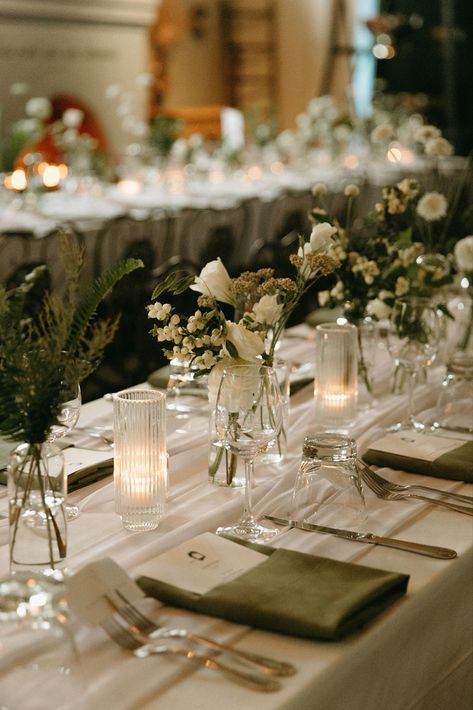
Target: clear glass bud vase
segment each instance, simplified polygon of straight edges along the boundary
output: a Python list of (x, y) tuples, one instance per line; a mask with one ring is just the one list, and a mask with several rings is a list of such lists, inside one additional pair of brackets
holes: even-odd
[(10, 569), (12, 573), (24, 570), (38, 572), (55, 579), (62, 580), (67, 548), (67, 534), (64, 504), (66, 493), (66, 480), (63, 453), (56, 444), (49, 442), (36, 444), (22, 443), (12, 452), (8, 466), (9, 532)]

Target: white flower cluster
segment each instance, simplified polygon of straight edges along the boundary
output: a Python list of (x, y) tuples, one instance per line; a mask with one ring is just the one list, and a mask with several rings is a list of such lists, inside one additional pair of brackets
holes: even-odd
[(380, 274), (379, 268), (376, 262), (353, 251), (349, 256), (352, 272), (361, 274), (365, 283), (371, 286), (374, 282), (374, 278)]

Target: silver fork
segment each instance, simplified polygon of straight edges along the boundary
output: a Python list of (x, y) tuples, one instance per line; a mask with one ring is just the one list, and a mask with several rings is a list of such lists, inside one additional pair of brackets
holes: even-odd
[(361, 473), (362, 479), (377, 496), (383, 499), (390, 500), (399, 500), (412, 499), (419, 500), (451, 510), (473, 516), (473, 508), (451, 503), (428, 496), (421, 495), (402, 490), (394, 490), (390, 488), (391, 483), (373, 473), (370, 469), (361, 468)]
[(130, 603), (120, 591), (115, 588), (114, 593), (123, 601), (123, 605), (118, 606), (113, 598), (107, 594), (107, 599), (122, 618), (131, 628), (139, 634), (146, 634), (150, 639), (169, 638), (184, 638), (213, 651), (222, 652), (243, 662), (247, 665), (249, 663), (263, 673), (285, 677), (296, 674), (296, 668), (290, 664), (258, 654), (236, 649), (208, 638), (197, 635), (186, 629), (161, 627), (156, 624), (142, 613), (137, 607)]
[(280, 682), (254, 670), (232, 667), (221, 662), (208, 655), (196, 654), (194, 651), (175, 646), (168, 646), (158, 642), (128, 626), (123, 626), (115, 617), (109, 617), (101, 622), (101, 626), (106, 632), (121, 648), (131, 651), (139, 658), (144, 658), (154, 654), (165, 654), (181, 656), (198, 666), (204, 667), (221, 673), (230, 678), (244, 683), (253, 689), (265, 692), (274, 692), (281, 688)]
[(390, 482), (383, 478), (372, 469), (362, 460), (358, 458), (357, 463), (361, 470), (366, 472), (367, 475), (371, 476), (381, 484), (379, 485), (384, 485), (395, 491), (417, 492), (438, 495), (451, 499), (457, 502), (473, 506), (473, 497), (457, 493), (450, 492), (435, 488), (418, 484), (398, 484)]

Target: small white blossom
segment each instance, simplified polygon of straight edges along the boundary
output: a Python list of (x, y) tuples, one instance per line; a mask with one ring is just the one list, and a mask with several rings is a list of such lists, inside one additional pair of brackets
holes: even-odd
[(433, 157), (440, 156), (448, 156), (452, 155), (454, 151), (453, 146), (449, 141), (442, 137), (438, 137), (430, 139), (426, 142), (425, 147), (425, 154)]
[(414, 133), (414, 139), (418, 142), (425, 144), (430, 140), (438, 137), (441, 135), (441, 131), (436, 127), (432, 125), (423, 125), (416, 129)]
[(435, 191), (433, 191), (425, 194), (419, 201), (417, 205), (417, 214), (428, 222), (437, 221), (445, 217), (447, 213), (448, 203), (444, 195)]
[(84, 118), (84, 114), (82, 110), (75, 108), (70, 108), (65, 110), (62, 116), (62, 121), (64, 125), (68, 128), (78, 128), (81, 124)]
[(359, 188), (357, 185), (353, 184), (348, 184), (344, 189), (344, 195), (351, 198), (355, 198), (359, 196), (360, 192)]
[(377, 298), (367, 303), (366, 311), (368, 315), (373, 316), (379, 320), (389, 318), (391, 309), (384, 301), (379, 298)]
[(317, 183), (315, 184), (314, 184), (311, 190), (312, 194), (316, 197), (325, 195), (327, 192), (327, 186), (323, 183)]
[(378, 144), (383, 144), (388, 142), (393, 136), (394, 132), (393, 127), (389, 124), (381, 124), (376, 126), (371, 133), (371, 142)]
[(172, 306), (169, 304), (163, 304), (156, 302), (147, 307), (148, 311), (148, 317), (150, 318), (157, 319), (163, 321), (167, 320), (172, 309)]
[(42, 121), (47, 120), (50, 116), (52, 112), (52, 107), (51, 103), (49, 99), (45, 97), (33, 97), (28, 100), (25, 107), (25, 112), (27, 116), (38, 119)]
[(469, 235), (458, 241), (455, 245), (454, 250), (454, 254), (457, 267), (460, 271), (467, 273), (473, 272), (473, 235)]

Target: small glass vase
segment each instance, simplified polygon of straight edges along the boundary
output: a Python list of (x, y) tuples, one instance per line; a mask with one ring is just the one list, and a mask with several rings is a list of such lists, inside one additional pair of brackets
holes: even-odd
[(170, 361), (170, 372), (169, 379), (166, 391), (166, 409), (179, 413), (185, 414), (208, 409), (208, 375), (198, 368), (190, 364), (188, 361), (175, 358)]
[(67, 531), (64, 504), (66, 493), (66, 479), (63, 454), (57, 445), (51, 442), (34, 444), (26, 443), (19, 444), (11, 455), (8, 466), (9, 530), (10, 572), (14, 573), (20, 571), (36, 571), (59, 581), (63, 579), (63, 568), (65, 564), (67, 547)]
[[(215, 413), (211, 411), (209, 425), (209, 453), (208, 468), (209, 482), (216, 486), (240, 488), (245, 484), (245, 473), (244, 462), (237, 455), (222, 447), (215, 439)], [(257, 460), (259, 465), (264, 464), (279, 464), (287, 457), (287, 435), (289, 426), (290, 406), (290, 374), (291, 370), (289, 364), (277, 357), (272, 366), (275, 371), (281, 394), (283, 418), (281, 430), (273, 443), (269, 445), (266, 451), (258, 456)], [(264, 472), (259, 467), (253, 478), (255, 484), (265, 482)], [(274, 479), (274, 472), (272, 468), (270, 476)]]

